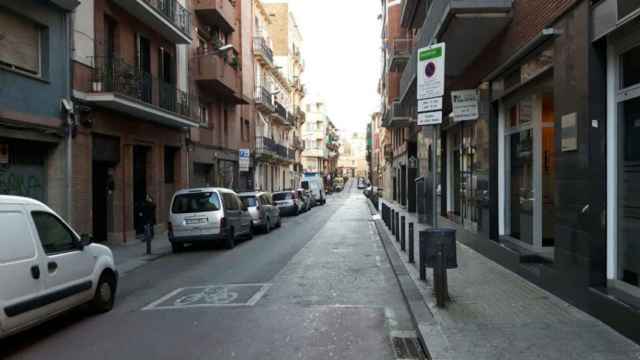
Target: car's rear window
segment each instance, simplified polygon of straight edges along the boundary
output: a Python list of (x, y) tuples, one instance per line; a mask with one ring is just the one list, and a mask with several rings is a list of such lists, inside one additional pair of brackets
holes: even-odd
[(243, 196), (245, 197), (240, 197), (245, 206), (249, 207), (253, 207), (257, 206), (257, 204), (256, 197), (252, 196)]
[(277, 193), (273, 195), (273, 199), (274, 201), (291, 200), (292, 198), (292, 193), (288, 192), (284, 193)]
[(214, 192), (202, 192), (198, 193), (193, 193), (177, 195), (174, 200), (172, 207), (172, 213), (177, 214), (191, 213), (200, 212), (217, 211), (221, 209), (220, 200), (218, 194)]

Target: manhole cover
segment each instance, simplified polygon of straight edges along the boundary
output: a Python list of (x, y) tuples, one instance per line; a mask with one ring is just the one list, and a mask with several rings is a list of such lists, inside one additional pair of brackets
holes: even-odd
[(271, 286), (271, 284), (229, 284), (225, 285), (214, 285), (179, 288), (166, 295), (141, 310), (157, 310), (178, 309), (204, 307), (246, 306), (254, 306), (262, 297)]
[(421, 346), (416, 337), (393, 336), (392, 333), (391, 342), (392, 340), (393, 349), (398, 360), (403, 359), (417, 359), (422, 360), (426, 359), (423, 351)]

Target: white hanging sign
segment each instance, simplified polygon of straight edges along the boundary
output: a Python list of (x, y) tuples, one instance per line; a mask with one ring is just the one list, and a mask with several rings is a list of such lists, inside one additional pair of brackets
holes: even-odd
[(437, 125), (442, 123), (442, 111), (436, 111), (432, 112), (420, 113), (417, 116), (417, 126)]
[(437, 97), (435, 98), (418, 100), (417, 102), (418, 106), (418, 113), (427, 112), (431, 111), (442, 110), (443, 106), (443, 98), (441, 97)]
[(478, 91), (474, 89), (467, 90), (453, 91), (451, 93), (454, 122), (473, 120), (476, 120), (479, 116), (478, 102), (479, 100)]

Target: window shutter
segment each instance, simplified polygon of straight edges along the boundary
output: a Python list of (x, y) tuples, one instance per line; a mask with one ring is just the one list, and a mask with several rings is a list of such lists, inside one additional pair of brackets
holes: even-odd
[(40, 29), (38, 25), (26, 19), (7, 12), (0, 12), (0, 24), (3, 24), (0, 28), (0, 61), (13, 67), (35, 74), (40, 74)]

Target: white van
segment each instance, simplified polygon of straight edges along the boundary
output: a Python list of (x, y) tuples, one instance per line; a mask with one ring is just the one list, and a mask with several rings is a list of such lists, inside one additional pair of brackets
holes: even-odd
[(300, 187), (311, 192), (315, 200), (316, 204), (324, 205), (326, 202), (326, 196), (323, 184), (322, 177), (310, 176), (308, 177), (304, 177), (302, 181)]
[(33, 326), (81, 304), (89, 303), (96, 312), (107, 312), (113, 308), (117, 285), (118, 276), (111, 251), (108, 247), (92, 243), (89, 236), (80, 236), (54, 212), (41, 202), (28, 198), (0, 195), (0, 338), (20, 331)]
[(253, 221), (247, 207), (233, 190), (222, 188), (198, 188), (181, 190), (175, 193), (170, 210), (168, 228), (169, 226), (169, 237), (174, 253), (180, 251), (184, 244), (222, 242), (227, 249), (233, 249), (239, 236), (244, 236), (250, 239), (253, 235)]

